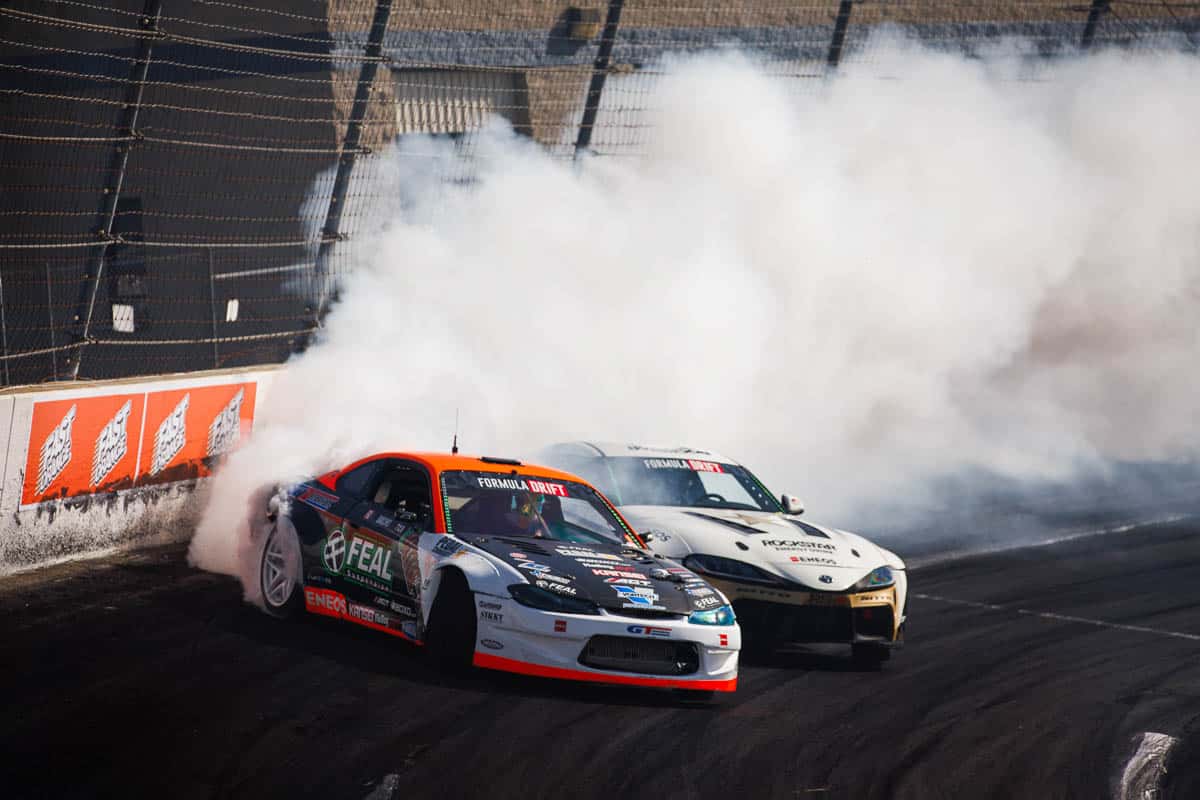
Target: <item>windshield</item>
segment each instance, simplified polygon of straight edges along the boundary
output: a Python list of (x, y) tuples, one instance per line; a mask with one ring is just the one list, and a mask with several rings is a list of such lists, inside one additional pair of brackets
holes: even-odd
[(641, 505), (672, 506), (777, 512), (782, 510), (777, 501), (752, 473), (738, 465), (693, 459), (617, 457), (604, 459), (597, 467), (609, 471), (608, 480), (599, 484), (612, 486), (614, 500), (619, 505)]
[(580, 543), (637, 544), (619, 518), (595, 490), (586, 484), (513, 474), (461, 471), (446, 471), (441, 478), (448, 532), (539, 538)]

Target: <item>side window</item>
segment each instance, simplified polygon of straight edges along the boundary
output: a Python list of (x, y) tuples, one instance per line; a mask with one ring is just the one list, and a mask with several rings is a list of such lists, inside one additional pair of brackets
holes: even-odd
[(386, 466), (373, 486), (368, 499), (376, 506), (387, 513), (402, 517), (412, 513), (415, 523), (426, 530), (432, 527), (432, 500), (430, 480), (424, 468), (416, 464), (396, 461)]
[(358, 467), (338, 478), (336, 485), (337, 492), (341, 495), (360, 499), (365, 497), (367, 488), (379, 467), (378, 462), (372, 462)]

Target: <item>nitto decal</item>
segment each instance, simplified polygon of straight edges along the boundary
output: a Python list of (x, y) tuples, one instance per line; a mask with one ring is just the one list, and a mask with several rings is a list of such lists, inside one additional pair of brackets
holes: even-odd
[(500, 650), (504, 649), (504, 645), (496, 640), (490, 639), (481, 639), (480, 642), (484, 647), (495, 650)]
[(190, 400), (190, 393), (183, 396), (175, 408), (163, 421), (157, 430), (154, 438), (153, 455), (150, 474), (154, 475), (164, 470), (186, 445), (186, 414)]
[(306, 587), (304, 592), (306, 608), (312, 612), (333, 616), (341, 616), (347, 614), (347, 602), (343, 595), (335, 591)]
[(241, 409), (244, 397), (244, 389), (240, 387), (230, 402), (215, 416), (209, 428), (206, 454), (210, 457), (223, 454), (236, 448), (240, 438), (240, 425)]
[(335, 574), (340, 574), (345, 563), (346, 547), (344, 532), (340, 527), (330, 533), (323, 548), (322, 559), (326, 569)]
[(132, 407), (131, 401), (127, 399), (113, 418), (104, 426), (96, 440), (91, 473), (91, 486), (98, 486), (128, 452), (128, 421)]
[(41, 445), (36, 490), (39, 495), (43, 493), (63, 471), (71, 460), (72, 454), (72, 441), (71, 430), (77, 414), (77, 405), (72, 405), (61, 421), (50, 433)]
[(527, 480), (519, 478), (498, 478), (479, 476), (476, 478), (478, 487), (486, 489), (517, 490), (529, 491), (533, 493), (561, 497), (567, 497), (568, 493), (564, 485), (547, 481), (531, 479)]
[(671, 637), (671, 628), (637, 625), (630, 625), (626, 627), (628, 632), (635, 635), (642, 635), (663, 638)]

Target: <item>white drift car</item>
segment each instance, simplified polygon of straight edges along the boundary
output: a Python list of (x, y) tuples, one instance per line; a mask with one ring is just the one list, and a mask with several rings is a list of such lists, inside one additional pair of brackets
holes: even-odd
[(776, 498), (745, 466), (705, 450), (578, 442), (552, 446), (541, 454), (542, 461), (582, 476), (606, 494), (657, 554), (678, 561), (706, 578), (731, 600), (744, 633), (744, 649), (766, 652), (788, 642), (850, 643), (855, 660), (869, 666), (884, 661), (903, 640), (907, 583), (905, 565), (898, 556), (858, 535), (798, 520), (803, 508), (799, 500), (787, 495)]

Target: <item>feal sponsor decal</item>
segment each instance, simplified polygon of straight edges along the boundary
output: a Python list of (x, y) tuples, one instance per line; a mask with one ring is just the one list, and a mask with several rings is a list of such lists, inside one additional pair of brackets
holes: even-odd
[(327, 571), (381, 592), (389, 592), (394, 578), (391, 563), (394, 553), (390, 542), (359, 534), (347, 539), (344, 529), (340, 527), (330, 532), (323, 546), (322, 560)]
[(22, 507), (52, 500), (124, 489), (209, 475), (215, 458), (235, 448), (252, 427), (256, 383), (246, 382), (134, 393), (119, 393), (34, 402), (32, 411), (21, 502)]

